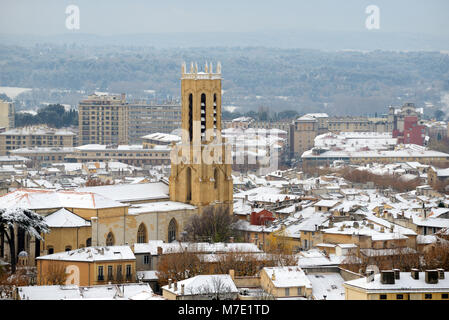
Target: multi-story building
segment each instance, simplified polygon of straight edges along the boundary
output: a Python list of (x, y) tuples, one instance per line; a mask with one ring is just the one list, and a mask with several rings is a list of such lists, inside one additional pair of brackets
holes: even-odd
[(15, 110), (14, 105), (12, 102), (8, 102), (0, 99), (0, 128), (4, 128), (7, 130), (14, 128), (15, 124)]
[(72, 147), (40, 147), (22, 148), (11, 151), (10, 154), (12, 155), (24, 157), (31, 160), (31, 165), (37, 165), (59, 163), (68, 161), (73, 158), (74, 148)]
[(98, 95), (89, 95), (87, 99), (80, 101), (79, 106), (79, 145), (90, 144), (128, 144), (128, 104), (126, 103), (125, 94), (119, 95)]
[(143, 102), (137, 102), (128, 104), (128, 143), (132, 144), (141, 142), (141, 137), (153, 133), (166, 133), (168, 134), (181, 127), (181, 104), (171, 103), (153, 105)]
[(156, 146), (152, 148), (146, 148), (142, 145), (109, 145), (89, 144), (74, 148), (73, 159), (78, 162), (105, 162), (113, 159), (117, 161), (131, 165), (139, 166), (152, 165), (170, 165), (170, 155), (171, 147), (167, 146)]
[(0, 134), (0, 155), (5, 155), (10, 153), (11, 151), (22, 148), (45, 147), (73, 147), (75, 143), (75, 133), (67, 129), (55, 129), (39, 126), (34, 127), (27, 127), (11, 129)]
[[(397, 137), (400, 133), (404, 134), (404, 127), (406, 130), (404, 141), (414, 141), (404, 143), (413, 143), (422, 145), (422, 143), (417, 143), (417, 136), (421, 137), (422, 131), (421, 127), (415, 128), (420, 119), (423, 112), (422, 108), (416, 108), (414, 104), (410, 103), (406, 103), (400, 108), (390, 107), (388, 115), (373, 118), (367, 117), (330, 117), (326, 114), (307, 114), (295, 120), (291, 129), (290, 154), (292, 158), (300, 158), (303, 153), (313, 147), (313, 139), (317, 136), (327, 132), (337, 133), (344, 132), (376, 132), (380, 133), (389, 132), (397, 132)], [(416, 117), (414, 122), (408, 117)]]
[(292, 140), (290, 144), (290, 148), (292, 156), (300, 156), (306, 151), (312, 148), (314, 144), (314, 140), (317, 135), (327, 132), (327, 125), (328, 115), (324, 113), (317, 114), (307, 114), (295, 120), (293, 126), (291, 130), (291, 134)]
[(345, 282), (343, 285), (345, 289), (345, 296), (346, 300), (449, 300), (449, 273), (441, 269), (421, 272), (417, 269), (412, 269), (411, 273), (405, 272), (401, 272), (397, 269), (393, 270), (380, 271), (382, 273), (364, 278), (357, 279)]

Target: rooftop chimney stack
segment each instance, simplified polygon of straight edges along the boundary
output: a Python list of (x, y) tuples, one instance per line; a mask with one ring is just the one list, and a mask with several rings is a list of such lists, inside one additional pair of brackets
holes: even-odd
[(393, 269), (394, 273), (395, 279), (398, 279), (396, 280), (400, 279), (400, 269)]
[(380, 279), (382, 284), (394, 284), (395, 282), (395, 272), (392, 270), (384, 270), (382, 271), (381, 272), (381, 279)]
[(171, 289), (172, 281), (172, 279), (168, 279), (168, 288)]
[(184, 291), (185, 285), (183, 284), (181, 284), (181, 295), (184, 295)]
[(178, 289), (177, 281), (174, 281), (174, 291), (177, 291)]
[(411, 277), (416, 280), (419, 280), (419, 269), (414, 268), (412, 269), (411, 270)]
[(437, 269), (439, 277), (437, 277), (441, 280), (445, 279), (445, 276), (444, 269), (440, 268), (438, 269)]
[(437, 270), (426, 270), (425, 273), (425, 282), (429, 284), (437, 284), (438, 282), (439, 274)]

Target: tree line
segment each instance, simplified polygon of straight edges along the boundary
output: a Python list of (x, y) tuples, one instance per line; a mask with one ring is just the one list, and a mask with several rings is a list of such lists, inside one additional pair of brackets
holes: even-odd
[(50, 127), (57, 128), (73, 126), (78, 126), (78, 111), (74, 110), (66, 111), (63, 105), (57, 104), (52, 104), (39, 109), (35, 115), (28, 113), (15, 113), (15, 126), (20, 127), (36, 125), (41, 124), (45, 124)]

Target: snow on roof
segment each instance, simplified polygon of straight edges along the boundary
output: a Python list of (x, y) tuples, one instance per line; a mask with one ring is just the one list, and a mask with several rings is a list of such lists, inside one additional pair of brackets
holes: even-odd
[(76, 285), (68, 285), (30, 286), (18, 287), (18, 292), (21, 300), (128, 300), (126, 299), (135, 300), (165, 300), (163, 297), (155, 295), (150, 286), (146, 283), (127, 283), (118, 285), (114, 284), (110, 285), (102, 285), (79, 287)]
[(76, 134), (75, 133), (67, 129), (62, 128), (60, 129), (56, 129), (43, 126), (30, 126), (28, 127), (23, 127), (11, 129), (2, 133), (0, 133), (0, 135), (68, 135), (72, 136)]
[(177, 142), (181, 141), (181, 137), (177, 135), (164, 133), (151, 133), (153, 134), (146, 135), (140, 138), (144, 139), (153, 140), (169, 143), (172, 142)]
[(90, 222), (71, 212), (64, 208), (59, 210), (46, 216), (44, 219), (47, 225), (52, 228), (62, 228), (79, 227), (90, 226), (91, 224)]
[(256, 246), (258, 245), (251, 243), (201, 243), (177, 242), (165, 243), (160, 240), (151, 240), (147, 243), (134, 243), (134, 251), (136, 254), (149, 253), (152, 255), (157, 255), (157, 248), (161, 247), (164, 253), (173, 253), (180, 252), (187, 250), (191, 252), (206, 253), (235, 252), (254, 253), (258, 253), (262, 251)]
[(314, 204), (315, 207), (327, 207), (331, 208), (338, 204), (341, 201), (335, 200), (321, 200)]
[(153, 202), (137, 204), (130, 207), (128, 213), (131, 215), (137, 215), (142, 213), (157, 212), (163, 212), (179, 210), (192, 210), (196, 209), (196, 206), (180, 202), (170, 201), (156, 201), (158, 202)]
[(82, 208), (97, 209), (119, 207), (125, 206), (124, 204), (117, 202), (99, 194), (89, 192), (67, 191), (58, 191), (42, 189), (19, 189), (2, 196), (0, 196), (0, 208), (6, 208), (17, 207), (31, 209), (66, 208)]
[(329, 300), (345, 300), (345, 291), (343, 286), (344, 280), (339, 273), (316, 273), (310, 274), (310, 273), (306, 275), (312, 284), (312, 294), (316, 300), (322, 300), (324, 299)]
[(218, 275), (200, 275), (177, 282), (177, 290), (174, 289), (174, 285), (172, 283), (171, 288), (167, 285), (161, 288), (177, 295), (181, 295), (181, 286), (184, 285), (184, 295), (197, 295), (215, 293), (218, 289), (220, 293), (237, 293), (239, 292), (232, 279), (230, 275)]
[(442, 228), (448, 228), (449, 226), (449, 219), (439, 218), (429, 218), (425, 219), (421, 217), (414, 215), (413, 217), (412, 215), (413, 222), (415, 225), (420, 226)]
[[(263, 269), (271, 280), (274, 286), (278, 288), (297, 287), (301, 287), (312, 288), (312, 283), (308, 278), (303, 270), (297, 266), (292, 266), (290, 267), (264, 267)], [(272, 280), (273, 272), (275, 276), (275, 280)]]
[(100, 186), (79, 188), (75, 191), (84, 192), (89, 192), (101, 195), (109, 198), (115, 201), (122, 202), (139, 201), (144, 200), (165, 199), (169, 199), (169, 187), (165, 183), (159, 182), (154, 182), (152, 183), (128, 184), (123, 184)]
[(400, 272), (400, 279), (395, 279), (395, 284), (382, 284), (380, 281), (380, 274), (376, 274), (374, 277), (374, 281), (370, 282), (367, 282), (366, 278), (362, 278), (349, 281), (345, 282), (344, 286), (350, 286), (364, 289), (370, 291), (374, 292), (378, 290), (382, 290), (382, 293), (395, 292), (399, 290), (413, 290), (414, 293), (420, 290), (424, 291), (441, 292), (447, 292), (449, 288), (449, 272), (445, 272), (445, 279), (439, 279), (437, 284), (432, 284), (426, 283), (425, 278), (425, 273), (420, 271), (418, 280), (412, 278), (411, 273), (407, 272)]
[(26, 286), (18, 288), (18, 293), (21, 300), (61, 300), (82, 299), (78, 286), (70, 286), (48, 285), (44, 285), (40, 286)]
[(101, 246), (97, 247), (87, 247), (69, 251), (56, 253), (48, 255), (38, 257), (35, 259), (50, 260), (75, 261), (87, 262), (102, 261), (125, 260), (135, 260), (134, 254), (129, 246)]

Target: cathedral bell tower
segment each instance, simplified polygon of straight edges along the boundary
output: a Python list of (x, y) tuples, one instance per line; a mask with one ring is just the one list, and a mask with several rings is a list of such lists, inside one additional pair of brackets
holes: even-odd
[(169, 188), (171, 200), (191, 204), (199, 207), (200, 212), (206, 206), (225, 206), (232, 215), (233, 193), (233, 183), (231, 174), (232, 159), (230, 151), (226, 146), (225, 142), (221, 135), (221, 63), (218, 64), (214, 73), (212, 64), (205, 64), (204, 72), (199, 72), (197, 64), (191, 63), (189, 73), (184, 62), (182, 66), (181, 86), (182, 122), (182, 136), (181, 143), (173, 146), (171, 154), (171, 172)]

